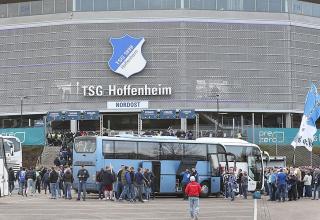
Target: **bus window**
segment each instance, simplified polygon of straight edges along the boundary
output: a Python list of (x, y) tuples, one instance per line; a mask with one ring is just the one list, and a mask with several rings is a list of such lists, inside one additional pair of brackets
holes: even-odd
[(207, 153), (206, 144), (184, 144), (184, 157), (185, 159), (202, 160), (207, 160)]
[(0, 158), (3, 158), (5, 154), (4, 155), (3, 149), (4, 145), (3, 147), (3, 138), (0, 138)]
[(14, 147), (14, 151), (16, 152), (21, 151), (20, 146), (20, 142), (16, 140), (18, 139), (14, 138), (7, 138), (6, 136), (6, 139), (12, 142), (13, 142)]
[(159, 154), (159, 143), (151, 142), (138, 142), (138, 159), (149, 160), (158, 160)]
[(137, 157), (137, 144), (136, 142), (122, 141), (115, 141), (115, 159), (136, 159)]
[(219, 145), (209, 144), (208, 147), (208, 154), (217, 153), (224, 153), (226, 152), (223, 146)]
[(246, 146), (235, 146), (230, 145), (226, 146), (227, 153), (228, 152), (230, 152), (234, 154), (236, 158), (237, 162), (247, 162), (247, 155), (248, 155), (246, 151), (248, 147)]
[(75, 146), (74, 148), (77, 153), (91, 153), (95, 152), (96, 148), (96, 146), (95, 139), (76, 139), (75, 142)]
[(104, 158), (105, 159), (114, 159), (115, 155), (114, 157), (114, 142), (112, 141), (107, 141), (103, 140), (102, 144), (103, 150), (102, 149), (103, 153), (102, 151)]
[(211, 154), (209, 160), (210, 158), (211, 170), (211, 175), (214, 176), (219, 176), (219, 168), (220, 170), (218, 155), (216, 154)]
[(161, 143), (160, 154), (160, 159), (163, 160), (181, 160), (183, 155), (183, 144), (181, 143)]

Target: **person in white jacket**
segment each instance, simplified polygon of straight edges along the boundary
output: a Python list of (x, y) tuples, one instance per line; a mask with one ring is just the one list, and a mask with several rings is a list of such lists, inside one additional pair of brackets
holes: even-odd
[(312, 196), (312, 188), (311, 190), (312, 176), (311, 177), (310, 172), (307, 172), (306, 175), (305, 175), (303, 180), (305, 189), (305, 197), (307, 197), (311, 198)]

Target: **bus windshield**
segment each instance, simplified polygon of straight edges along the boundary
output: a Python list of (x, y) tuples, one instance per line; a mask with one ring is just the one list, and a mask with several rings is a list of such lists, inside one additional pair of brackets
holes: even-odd
[(75, 145), (74, 148), (77, 153), (94, 153), (96, 149), (96, 143), (94, 138), (83, 138), (79, 139), (76, 139), (74, 145)]
[(14, 152), (22, 151), (21, 150), (20, 144), (22, 144), (15, 138), (11, 138), (8, 137), (4, 138), (12, 142), (14, 146)]

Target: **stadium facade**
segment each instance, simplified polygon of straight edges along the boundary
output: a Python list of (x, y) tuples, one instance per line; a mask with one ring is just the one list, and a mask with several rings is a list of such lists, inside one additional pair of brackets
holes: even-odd
[[(97, 110), (109, 117), (109, 126), (111, 121), (111, 129), (134, 129), (137, 125), (137, 115), (144, 109), (169, 110), (193, 109), (200, 117), (200, 125), (205, 129), (218, 121), (222, 126), (242, 129), (247, 126), (268, 127), (298, 127), (303, 109), (305, 97), (311, 82), (317, 82), (320, 78), (320, 5), (293, 0), (116, 0), (43, 0), (13, 3), (0, 5), (0, 70), (2, 80), (0, 82), (0, 109), (1, 121), (0, 126), (7, 127), (19, 125), (20, 115), (23, 115), (25, 125), (53, 111), (84, 110)], [(114, 72), (108, 63), (117, 48), (110, 43), (111, 38), (121, 38), (125, 36), (144, 39), (140, 54), (146, 60), (146, 64), (140, 72), (127, 76)], [(154, 128), (168, 125), (160, 121), (149, 122), (145, 125)], [(189, 126), (193, 126), (196, 120), (191, 120)]]

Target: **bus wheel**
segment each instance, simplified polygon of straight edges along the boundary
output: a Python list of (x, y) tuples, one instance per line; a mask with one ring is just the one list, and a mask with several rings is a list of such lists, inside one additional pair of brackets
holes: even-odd
[(209, 197), (210, 191), (209, 183), (205, 181), (206, 182), (202, 182), (201, 185), (201, 192), (200, 197), (205, 198)]

